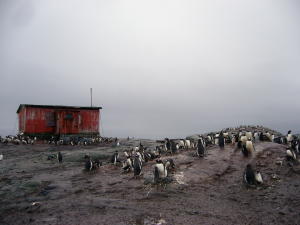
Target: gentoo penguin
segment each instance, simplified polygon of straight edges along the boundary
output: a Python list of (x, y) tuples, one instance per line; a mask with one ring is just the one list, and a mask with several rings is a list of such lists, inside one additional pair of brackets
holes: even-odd
[(112, 162), (115, 166), (119, 160), (119, 155), (118, 151), (115, 151), (115, 152), (112, 157), (111, 160), (111, 164)]
[(259, 141), (259, 136), (258, 132), (255, 131), (254, 134), (254, 140), (255, 142)]
[(131, 157), (129, 155), (125, 158), (127, 159), (123, 162), (123, 167), (122, 168), (123, 170), (128, 172), (129, 171), (133, 168), (133, 165)]
[(95, 159), (93, 162), (93, 168), (95, 169), (100, 168), (101, 165), (102, 167), (102, 161), (101, 163), (99, 159)]
[(267, 131), (265, 134), (266, 138), (267, 136), (268, 141), (272, 141), (272, 137), (270, 133)]
[(140, 175), (142, 170), (142, 165), (139, 155), (136, 154), (134, 157), (133, 163), (134, 175), (135, 177)]
[(198, 139), (197, 149), (197, 153), (196, 153), (198, 157), (203, 157), (205, 152), (205, 147), (203, 145), (203, 139), (201, 138)]
[(295, 153), (293, 149), (288, 149), (287, 148), (286, 153), (287, 160), (289, 160), (293, 161), (297, 159), (296, 153)]
[(170, 141), (171, 145), (171, 150), (172, 154), (176, 153), (177, 149), (175, 141), (172, 140)]
[(253, 144), (251, 140), (251, 138), (249, 138), (246, 142), (246, 147), (249, 153), (253, 153), (255, 149), (254, 148)]
[(252, 133), (253, 132), (246, 132), (246, 134), (245, 134), (248, 140), (250, 138), (251, 140), (253, 136)]
[(246, 147), (246, 145), (242, 144), (242, 152), (244, 156), (244, 157), (248, 157), (249, 155), (249, 153)]
[(222, 131), (221, 130), (218, 140), (218, 142), (220, 149), (224, 149), (225, 143), (225, 139)]
[(58, 158), (59, 163), (62, 163), (63, 157), (61, 153), (62, 152), (58, 152), (57, 158)]
[(287, 136), (287, 141), (288, 145), (290, 145), (293, 139), (293, 134), (292, 136), (291, 130), (289, 130)]
[(255, 183), (255, 173), (253, 169), (252, 168), (251, 164), (247, 164), (246, 169), (245, 169), (243, 178), (246, 184), (250, 185), (254, 185)]
[(168, 171), (172, 170), (170, 169), (175, 169), (175, 164), (173, 159), (166, 159), (165, 164), (164, 162), (165, 167), (167, 170)]
[(169, 152), (171, 149), (171, 144), (169, 139), (167, 137), (165, 140), (165, 148), (166, 152)]
[(238, 142), (237, 146), (239, 149), (242, 148), (243, 145), (241, 140), (238, 140)]
[(89, 156), (86, 160), (85, 164), (85, 168), (87, 171), (91, 171), (93, 167), (93, 163), (90, 157)]
[(260, 172), (258, 171), (256, 171), (255, 175), (255, 179), (257, 184), (262, 184), (263, 182), (262, 176)]
[(247, 140), (248, 140), (246, 136), (244, 135), (243, 134), (240, 138), (240, 142), (241, 140), (242, 144), (246, 144)]
[(157, 183), (161, 180), (160, 179), (167, 177), (167, 170), (165, 166), (162, 161), (163, 160), (158, 159), (157, 161), (156, 159), (156, 163), (154, 169), (154, 182)]
[(260, 132), (259, 137), (260, 142), (261, 141), (264, 141), (264, 137), (263, 132)]

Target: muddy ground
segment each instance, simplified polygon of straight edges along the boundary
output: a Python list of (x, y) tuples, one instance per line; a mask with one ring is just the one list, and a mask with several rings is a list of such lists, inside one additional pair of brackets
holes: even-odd
[[(121, 172), (121, 168), (108, 164), (104, 165), (96, 172), (88, 173), (82, 170), (84, 166), (83, 155), (88, 153), (105, 161), (110, 154), (117, 149), (121, 151), (129, 146), (135, 145), (139, 141), (132, 141), (128, 142), (124, 140), (119, 148), (94, 146), (80, 147), (39, 144), (32, 146), (0, 145), (0, 153), (4, 154), (4, 158), (0, 163), (0, 225), (13, 224), (41, 224), (45, 225), (56, 224), (70, 225), (83, 224), (107, 224), (111, 225), (126, 224), (146, 225), (151, 224), (236, 224), (254, 225), (263, 224), (300, 224), (300, 176), (298, 167), (291, 168), (285, 160), (282, 165), (275, 165), (278, 157), (284, 159), (285, 153), (285, 146), (269, 142), (255, 143), (257, 152), (250, 158), (244, 158), (240, 151), (228, 144), (223, 151), (215, 146), (209, 147), (206, 158), (200, 159), (193, 156), (195, 150), (185, 150), (173, 156), (166, 156), (162, 158), (174, 158), (176, 165), (176, 170), (170, 175), (174, 181), (165, 187), (157, 187), (148, 183), (153, 179), (153, 168), (154, 162), (148, 162), (143, 169), (143, 176), (139, 179), (133, 179), (132, 173), (126, 174)], [(256, 188), (246, 188), (242, 181), (242, 176), (245, 166), (250, 162), (261, 171), (265, 184)], [(62, 151), (64, 161), (61, 166), (56, 160), (46, 160), (49, 155), (55, 154), (58, 150)], [(155, 142), (143, 139), (143, 144), (154, 147)]]

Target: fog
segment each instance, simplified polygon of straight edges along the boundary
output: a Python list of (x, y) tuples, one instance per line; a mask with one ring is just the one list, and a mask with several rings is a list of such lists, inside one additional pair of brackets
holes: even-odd
[(89, 89), (93, 87), (93, 105), (101, 106), (101, 134), (107, 136), (151, 138), (172, 137), (180, 137), (245, 124), (258, 124), (267, 126), (285, 133), (289, 128), (295, 133), (300, 133), (299, 111), (300, 83), (300, 2), (296, 0), (251, 0), (247, 1), (231, 0), (189, 0), (183, 1), (169, 0), (87, 1), (47, 0), (43, 1), (19, 0), (0, 0), (0, 106), (0, 134), (4, 135), (17, 132), (17, 109), (20, 104), (32, 104), (86, 106), (90, 105)]

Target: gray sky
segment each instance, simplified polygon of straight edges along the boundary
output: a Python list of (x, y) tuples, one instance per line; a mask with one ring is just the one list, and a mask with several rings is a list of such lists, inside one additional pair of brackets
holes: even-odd
[(94, 105), (102, 106), (102, 131), (105, 136), (163, 137), (184, 137), (191, 134), (204, 132), (242, 124), (258, 124), (265, 125), (285, 133), (288, 128), (300, 133), (299, 112), (300, 108), (300, 1), (296, 0), (218, 0), (168, 0), (135, 1), (80, 0), (43, 0), (0, 0), (0, 106), (0, 134), (14, 133), (17, 126), (16, 109), (20, 103), (89, 106), (89, 88), (93, 87), (94, 97)]

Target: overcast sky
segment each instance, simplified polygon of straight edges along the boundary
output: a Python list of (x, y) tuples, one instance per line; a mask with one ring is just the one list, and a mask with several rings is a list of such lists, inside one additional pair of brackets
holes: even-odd
[(184, 137), (191, 134), (205, 132), (242, 124), (261, 124), (285, 132), (290, 128), (295, 133), (300, 131), (300, 0), (218, 0), (153, 0), (149, 1), (135, 0), (80, 0), (34, 0), (0, 0), (0, 134), (16, 133), (17, 124), (16, 111), (20, 103), (86, 106), (90, 104), (89, 88), (93, 87), (94, 97), (94, 105), (102, 106), (101, 131), (104, 136), (135, 137)]

